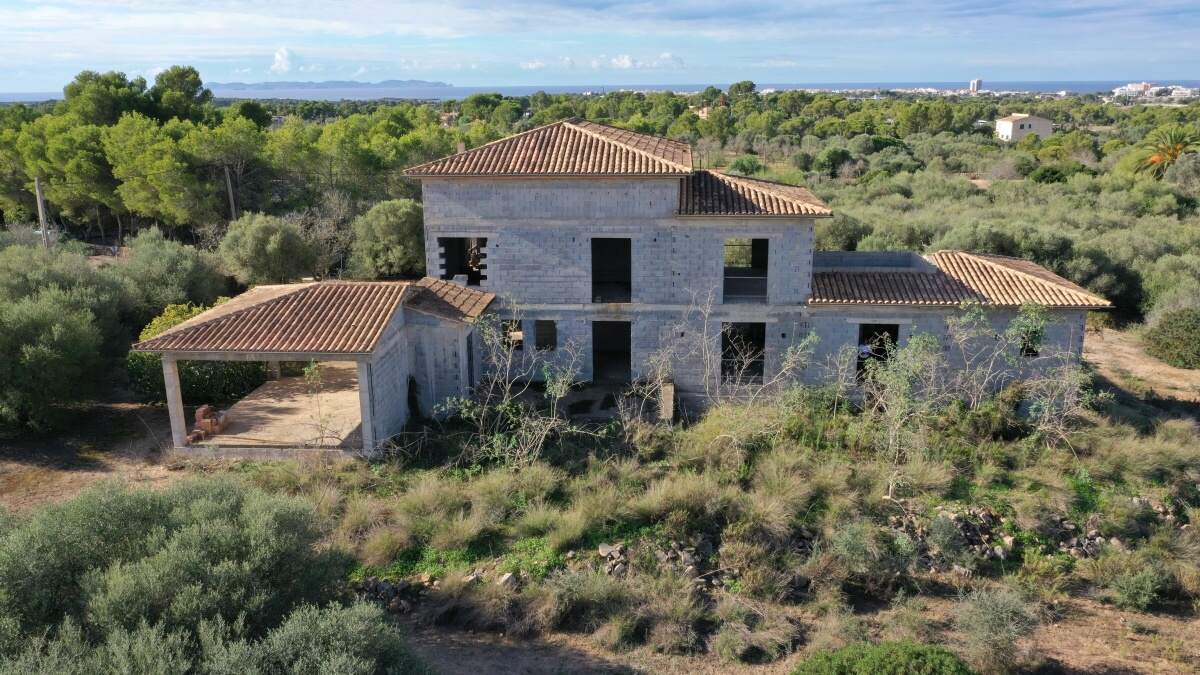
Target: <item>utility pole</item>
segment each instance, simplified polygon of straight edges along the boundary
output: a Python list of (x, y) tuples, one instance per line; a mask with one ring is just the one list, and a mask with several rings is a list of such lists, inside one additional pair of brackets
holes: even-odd
[(47, 221), (46, 217), (42, 190), (39, 177), (35, 176), (35, 192), (42, 243), (45, 248), (49, 248), (50, 244)]
[(231, 220), (235, 220), (238, 218), (234, 198), (234, 193), (231, 178), (230, 169), (227, 163), (224, 167), (225, 183), (226, 181), (228, 195)]

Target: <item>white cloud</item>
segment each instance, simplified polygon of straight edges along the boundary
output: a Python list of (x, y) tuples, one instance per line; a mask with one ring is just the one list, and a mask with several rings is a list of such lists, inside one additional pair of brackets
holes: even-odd
[(368, 72), (368, 68), (364, 65), (360, 65), (356, 71), (350, 77), (354, 78), (360, 77), (364, 75)]
[(525, 62), (519, 64), (522, 70), (540, 70), (546, 68), (546, 63), (540, 60), (535, 60), (531, 61)]
[(613, 57), (610, 61), (611, 67), (617, 69), (627, 69), (640, 68), (642, 64), (627, 54), (621, 54)]
[(320, 64), (306, 64), (298, 67), (298, 72), (322, 72), (325, 68)]
[(240, 68), (236, 68), (231, 71), (235, 74), (249, 74), (253, 70), (248, 67), (242, 67)]
[(571, 69), (575, 67), (576, 63), (574, 59), (570, 57), (561, 57), (560, 62), (564, 68)]
[(285, 47), (281, 47), (275, 51), (272, 65), (270, 66), (269, 71), (274, 74), (283, 74), (289, 72), (292, 66), (292, 56), (289, 50)]

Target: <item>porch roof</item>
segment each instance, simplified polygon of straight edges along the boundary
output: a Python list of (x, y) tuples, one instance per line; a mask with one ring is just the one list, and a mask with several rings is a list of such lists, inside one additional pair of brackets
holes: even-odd
[(327, 281), (255, 287), (232, 299), (133, 347), (137, 351), (151, 352), (265, 354), (276, 355), (364, 355), (373, 352), (390, 320), (401, 305), (412, 304), (412, 309), (459, 321), (472, 321), (484, 311), (495, 296), (447, 282), (426, 278), (416, 282), (399, 281), (381, 282)]

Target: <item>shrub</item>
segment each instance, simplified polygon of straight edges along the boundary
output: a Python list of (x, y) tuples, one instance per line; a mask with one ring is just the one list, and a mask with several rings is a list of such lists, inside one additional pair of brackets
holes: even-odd
[(99, 365), (97, 355), (102, 343), (102, 337), (90, 311), (74, 302), (67, 291), (59, 288), (50, 288), (35, 295), (10, 301), (0, 298), (0, 375), (0, 423), (23, 423), (38, 429), (52, 426), (60, 417), (59, 405), (83, 398), (86, 392), (87, 374)]
[(245, 640), (236, 624), (232, 626), (221, 621), (204, 623), (199, 641), (190, 639), (187, 633), (144, 623), (131, 630), (119, 629), (92, 644), (78, 625), (68, 619), (55, 634), (33, 636), (15, 655), (0, 659), (0, 674), (90, 675), (94, 673), (289, 673), (309, 675), (332, 672), (344, 675), (357, 675), (426, 673), (428, 669), (410, 654), (399, 633), (377, 606), (359, 603), (349, 607), (330, 606), (323, 609), (302, 605), (260, 640)]
[(956, 656), (942, 647), (904, 642), (886, 642), (878, 645), (856, 644), (833, 651), (818, 652), (802, 663), (793, 671), (793, 675), (971, 675), (972, 671)]
[(1112, 589), (1115, 594), (1115, 604), (1122, 608), (1144, 611), (1157, 601), (1165, 585), (1166, 579), (1157, 566), (1150, 564), (1139, 569), (1126, 571), (1115, 578), (1112, 584)]
[(351, 265), (355, 275), (367, 278), (420, 276), (425, 272), (422, 206), (414, 200), (401, 199), (378, 203), (367, 212), (355, 219), (353, 226), (355, 237), (352, 250)]
[(277, 624), (290, 609), (305, 602), (322, 603), (332, 598), (350, 563), (340, 552), (316, 547), (325, 534), (311, 505), (299, 498), (272, 496), (234, 481), (208, 479), (180, 483), (162, 491), (135, 490), (105, 483), (65, 503), (43, 508), (14, 525), (0, 541), (0, 615), (14, 617), (26, 637), (71, 619), (92, 635), (103, 636), (136, 629), (143, 623), (194, 632), (203, 620), (241, 621), (251, 636)]
[(129, 242), (129, 258), (106, 269), (123, 282), (133, 305), (134, 319), (138, 325), (144, 324), (169, 305), (183, 303), (210, 304), (226, 290), (227, 280), (220, 270), (216, 257), (193, 247), (166, 239), (158, 228), (153, 227), (141, 232)]
[(227, 269), (242, 283), (251, 285), (256, 284), (288, 282), (312, 274), (315, 264), (315, 256), (299, 229), (280, 218), (261, 214), (249, 213), (232, 222), (219, 247), (219, 254)]
[(1194, 369), (1200, 368), (1200, 342), (1196, 338), (1200, 333), (1200, 308), (1186, 308), (1163, 313), (1144, 334), (1143, 341), (1149, 354), (1175, 367)]
[(1016, 642), (1034, 630), (1038, 623), (1037, 617), (1023, 597), (1015, 590), (1007, 588), (976, 590), (960, 603), (954, 625), (963, 635), (965, 651), (971, 660), (983, 670), (1002, 670), (1014, 664), (1013, 654)]
[(744, 175), (752, 175), (761, 172), (766, 168), (758, 158), (753, 156), (744, 156), (738, 158), (731, 163), (730, 169), (735, 172)]
[[(228, 402), (240, 398), (267, 381), (266, 363), (255, 361), (245, 362), (223, 361), (179, 361), (178, 365), (183, 402), (196, 404)], [(165, 384), (159, 354), (131, 351), (125, 359), (131, 387), (138, 396), (147, 401), (165, 401)], [(211, 308), (187, 304), (177, 304), (168, 306), (141, 331), (139, 341), (147, 340)], [(218, 305), (228, 299), (220, 299), (214, 306)]]
[(916, 550), (912, 541), (902, 534), (882, 530), (863, 520), (840, 527), (831, 538), (831, 551), (848, 575), (847, 580), (849, 587), (870, 593), (889, 592), (905, 579), (915, 560)]

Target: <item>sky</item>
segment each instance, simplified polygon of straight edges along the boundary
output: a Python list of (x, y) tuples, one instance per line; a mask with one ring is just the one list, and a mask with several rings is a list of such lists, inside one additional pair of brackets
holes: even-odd
[(275, 0), (260, 2), (213, 0), (0, 0), (0, 92), (57, 92), (80, 70), (118, 70), (148, 78), (171, 64), (195, 65), (206, 82), (422, 79), (467, 86), (509, 85), (702, 84), (751, 79), (761, 83), (960, 81), (978, 77), (990, 81), (1200, 79), (1200, 2), (1193, 0), (909, 0), (742, 2), (738, 0), (457, 0)]

